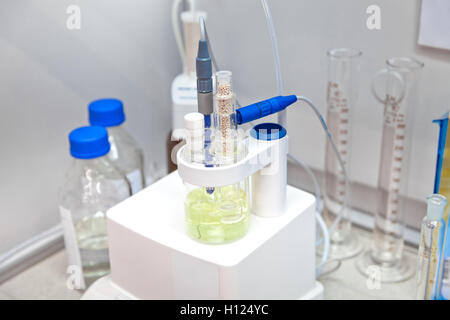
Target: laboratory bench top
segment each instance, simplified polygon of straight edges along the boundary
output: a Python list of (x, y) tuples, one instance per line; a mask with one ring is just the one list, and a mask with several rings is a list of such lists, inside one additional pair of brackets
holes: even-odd
[[(68, 289), (66, 285), (67, 278), (66, 269), (66, 257), (64, 249), (50, 256), (0, 285), (0, 300), (5, 299), (80, 299), (82, 292)], [(356, 268), (355, 264), (356, 258), (343, 260), (341, 266), (336, 270), (321, 277), (319, 280), (324, 286), (324, 297), (331, 300), (342, 299), (346, 300), (363, 299), (413, 299), (415, 276), (404, 282), (391, 284), (381, 283), (379, 289), (367, 284), (367, 278), (360, 274)], [(370, 240), (370, 233), (362, 229), (354, 228), (366, 248), (369, 244)], [(415, 263), (415, 257), (417, 252), (416, 248), (405, 246), (405, 254), (410, 256)]]

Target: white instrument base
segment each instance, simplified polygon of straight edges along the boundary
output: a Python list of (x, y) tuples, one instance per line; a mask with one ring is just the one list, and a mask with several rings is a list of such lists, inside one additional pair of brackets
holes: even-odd
[(252, 215), (248, 234), (240, 240), (228, 244), (218, 245), (203, 244), (189, 238), (185, 230), (184, 213), (184, 186), (176, 171), (107, 211), (110, 248), (111, 275), (94, 283), (83, 298), (94, 297), (106, 283), (111, 283), (112, 298), (123, 297), (146, 299), (277, 299), (322, 298), (323, 288), (315, 279), (315, 198), (310, 194), (292, 187), (287, 186), (287, 211), (279, 217), (263, 218)]

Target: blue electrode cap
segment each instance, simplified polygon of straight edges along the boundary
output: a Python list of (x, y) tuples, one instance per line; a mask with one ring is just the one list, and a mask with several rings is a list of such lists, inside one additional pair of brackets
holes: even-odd
[(123, 108), (123, 104), (121, 100), (111, 98), (102, 99), (96, 100), (90, 103), (88, 107), (89, 111), (89, 121), (91, 125), (107, 127), (113, 126), (117, 126), (121, 124), (125, 121), (125, 116)]
[(251, 129), (250, 134), (253, 138), (260, 140), (271, 141), (280, 139), (286, 136), (287, 132), (285, 128), (282, 126), (278, 124), (274, 123), (263, 123), (255, 126)]
[(104, 127), (96, 126), (84, 126), (86, 127), (81, 127), (74, 130), (69, 134), (70, 152), (73, 157), (81, 159), (91, 159), (100, 157), (108, 153), (110, 149), (110, 144), (108, 140), (108, 135), (107, 131)]
[(283, 110), (288, 106), (297, 101), (297, 97), (294, 95), (290, 95), (288, 96), (279, 96), (275, 97), (265, 100), (243, 107), (236, 110), (236, 118), (238, 124), (242, 124), (279, 112)]

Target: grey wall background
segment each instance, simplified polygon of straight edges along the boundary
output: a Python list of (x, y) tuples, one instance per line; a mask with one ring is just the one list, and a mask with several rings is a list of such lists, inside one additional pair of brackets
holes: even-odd
[[(89, 1), (63, 0), (2, 0), (0, 14), (0, 144), (1, 148), (0, 169), (0, 252), (54, 225), (59, 221), (56, 193), (70, 162), (68, 151), (67, 134), (73, 128), (86, 123), (86, 107), (88, 102), (99, 97), (114, 96), (124, 100), (128, 118), (126, 126), (145, 150), (147, 158), (164, 168), (165, 162), (165, 140), (170, 124), (170, 87), (172, 79), (182, 70), (170, 23), (170, 9), (172, 2), (168, 0), (93, 0)], [(285, 92), (306, 95), (317, 103), (321, 111), (325, 113), (326, 74), (327, 62), (325, 53), (328, 48), (350, 46), (363, 51), (359, 101), (356, 111), (354, 150), (354, 180), (374, 188), (377, 183), (383, 109), (371, 95), (369, 87), (371, 77), (390, 56), (410, 55), (425, 62), (422, 91), (423, 102), (416, 115), (409, 193), (411, 197), (421, 200), (432, 191), (438, 129), (430, 121), (450, 108), (450, 52), (417, 46), (420, 6), (419, 0), (269, 0), (278, 36)], [(208, 12), (207, 26), (216, 56), (222, 68), (233, 70), (235, 87), (241, 103), (247, 103), (276, 94), (271, 45), (260, 0), (197, 0), (197, 7)], [(291, 152), (317, 169), (322, 169), (324, 161), (325, 135), (310, 109), (297, 105), (289, 112), (288, 125)], [(370, 32), (366, 27), (366, 7), (374, 3), (381, 7), (382, 30)], [(71, 4), (80, 5), (82, 18), (81, 31), (69, 31), (66, 27), (66, 8)]]
[[(0, 252), (54, 225), (59, 222), (57, 191), (71, 162), (68, 147), (67, 135), (71, 129), (87, 123), (87, 103), (99, 97), (112, 96), (121, 98), (125, 103), (127, 119), (126, 127), (145, 150), (147, 158), (165, 165), (165, 141), (170, 126), (170, 89), (171, 81), (181, 68), (170, 24), (171, 0), (127, 0), (115, 1), (103, 0), (87, 1), (45, 0), (27, 1), (1, 0), (0, 7), (0, 102), (2, 113), (0, 120), (0, 143), (1, 147), (0, 174)], [(71, 3), (81, 7), (81, 30), (71, 31), (66, 28), (66, 9)]]

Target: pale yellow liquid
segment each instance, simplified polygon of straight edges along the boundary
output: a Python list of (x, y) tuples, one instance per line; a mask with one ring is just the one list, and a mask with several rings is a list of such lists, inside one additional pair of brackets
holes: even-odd
[(109, 273), (110, 267), (109, 261), (108, 240), (106, 230), (106, 218), (103, 214), (102, 216), (93, 216), (84, 218), (76, 223), (75, 227), (82, 265), (83, 275), (87, 284)]
[(193, 238), (201, 242), (218, 244), (233, 241), (242, 237), (247, 233), (249, 225), (249, 204), (247, 194), (236, 185), (221, 187), (215, 187), (213, 194), (208, 194), (204, 188), (195, 189), (188, 194), (185, 203), (185, 211), (188, 234)]

